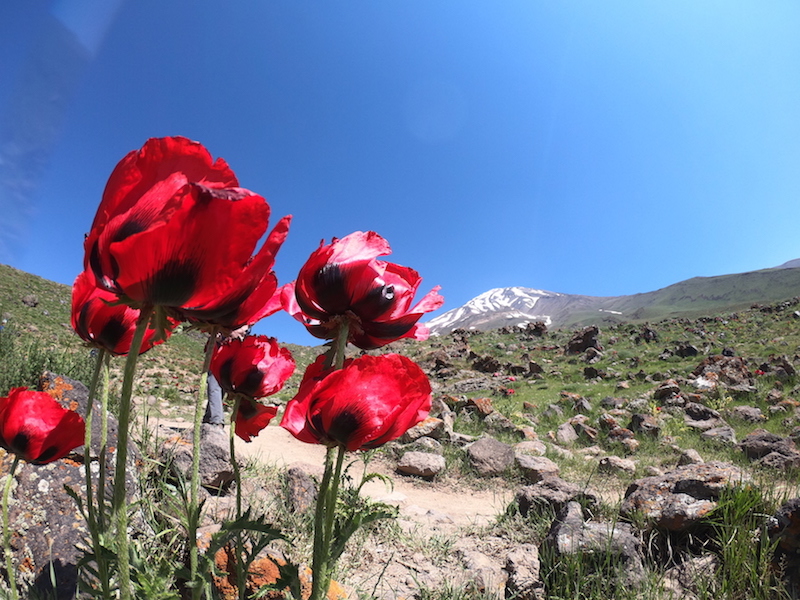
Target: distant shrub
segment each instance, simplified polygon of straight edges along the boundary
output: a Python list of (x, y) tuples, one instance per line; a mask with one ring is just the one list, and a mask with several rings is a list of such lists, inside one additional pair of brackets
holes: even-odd
[(22, 386), (35, 388), (43, 371), (51, 371), (83, 382), (88, 383), (92, 373), (93, 360), (89, 351), (75, 352), (61, 348), (49, 347), (39, 338), (20, 332), (14, 328), (7, 326), (0, 331), (0, 396), (5, 396), (11, 388)]

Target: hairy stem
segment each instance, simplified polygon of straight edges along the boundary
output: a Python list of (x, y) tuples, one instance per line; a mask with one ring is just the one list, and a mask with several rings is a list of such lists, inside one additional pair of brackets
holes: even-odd
[[(104, 502), (103, 491), (98, 488), (97, 507), (94, 500), (91, 469), (91, 448), (93, 436), (92, 429), (93, 415), (93, 406), (102, 369), (106, 361), (107, 351), (101, 347), (98, 352), (95, 368), (91, 382), (87, 402), (85, 423), (86, 425), (84, 447), (84, 467), (86, 487), (87, 524), (91, 535), (94, 554), (101, 586), (103, 598), (110, 599), (111, 593), (109, 584), (108, 565), (102, 549), (101, 538), (102, 527), (98, 521), (98, 515), (102, 515)], [(107, 398), (107, 389), (105, 393)]]
[(7, 478), (3, 498), (3, 504), (2, 508), (3, 514), (3, 536), (7, 575), (10, 588), (10, 600), (18, 600), (18, 591), (16, 581), (16, 575), (13, 562), (10, 540), (11, 534), (9, 524), (9, 499), (13, 481), (17, 466), (19, 462), (19, 457), (15, 454), (14, 459)]
[[(212, 328), (206, 348), (198, 394), (195, 407), (193, 437), (190, 506), (190, 510), (193, 515), (198, 510), (199, 502), (199, 471), (201, 448), (201, 432), (207, 392), (208, 372), (215, 347), (216, 333), (216, 328)], [(198, 578), (199, 549), (196, 542), (197, 530), (199, 518), (189, 520), (188, 541), (190, 545), (190, 580), (193, 600), (200, 600), (202, 593), (202, 587)]]
[(137, 361), (147, 327), (153, 311), (153, 307), (144, 307), (141, 311), (124, 369), (124, 374), (119, 407), (116, 464), (113, 484), (112, 513), (116, 526), (117, 553), (119, 573), (119, 600), (131, 600), (132, 596), (128, 536), (127, 528), (128, 524), (126, 484), (126, 474), (130, 421), (132, 388)]

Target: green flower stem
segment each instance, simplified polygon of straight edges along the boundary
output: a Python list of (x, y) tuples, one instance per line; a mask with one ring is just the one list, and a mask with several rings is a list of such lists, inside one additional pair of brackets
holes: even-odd
[[(330, 554), (338, 493), (345, 450), (342, 446), (328, 447), (325, 460), (325, 467), (317, 498), (314, 527), (314, 538), (312, 568), (312, 590), (309, 600), (322, 600), (327, 592), (330, 584), (332, 567), (330, 563)], [(349, 332), (349, 321), (345, 319), (341, 322), (332, 348), (334, 369), (343, 369)], [(334, 455), (338, 447), (338, 454), (334, 464)]]
[(330, 543), (326, 544), (325, 535), (327, 519), (327, 513), (329, 509), (329, 491), (333, 470), (333, 458), (336, 447), (329, 447), (326, 453), (323, 477), (318, 491), (314, 524), (314, 535), (312, 565), (312, 589), (309, 600), (321, 600), (324, 592), (323, 581), (325, 577), (325, 572), (328, 568), (329, 549)]
[(230, 426), (229, 430), (230, 448), (231, 463), (234, 474), (234, 479), (236, 487), (236, 520), (242, 515), (242, 505), (241, 482), (239, 465), (236, 459), (235, 448), (235, 420), (242, 397), (238, 394), (232, 394), (233, 400), (232, 412), (230, 416)]
[[(217, 329), (213, 326), (206, 348), (198, 394), (195, 406), (193, 437), (190, 506), (191, 514), (195, 514), (199, 505), (199, 471), (201, 447), (201, 437), (202, 421), (205, 407), (208, 373), (215, 346)], [(197, 529), (199, 518), (190, 518), (189, 522), (188, 541), (190, 545), (190, 581), (192, 585), (192, 600), (200, 600), (202, 593), (202, 587), (198, 579), (199, 549), (197, 545)]]
[(346, 352), (347, 341), (349, 336), (349, 321), (343, 320), (337, 333), (337, 337), (334, 342), (335, 346), (334, 369), (339, 369), (343, 368)]
[[(236, 520), (238, 521), (242, 514), (242, 505), (241, 474), (235, 451), (235, 417), (238, 411), (239, 405), (243, 400), (248, 401), (238, 394), (232, 394), (233, 404), (230, 420), (229, 436), (230, 444), (230, 458), (233, 471), (236, 488)], [(241, 530), (237, 531), (236, 566), (237, 587), (240, 600), (245, 600), (247, 596), (246, 581), (246, 573), (242, 561), (242, 556), (244, 547)]]
[(7, 478), (3, 498), (3, 504), (2, 508), (3, 514), (3, 532), (4, 552), (6, 563), (6, 567), (10, 590), (10, 600), (18, 600), (18, 592), (16, 582), (16, 576), (13, 561), (10, 542), (11, 534), (9, 526), (9, 501), (12, 484), (19, 460), (19, 456), (15, 455), (14, 459)]
[(101, 409), (100, 414), (101, 421), (100, 426), (100, 443), (98, 489), (97, 493), (99, 510), (98, 517), (98, 523), (102, 531), (105, 531), (107, 526), (107, 508), (106, 493), (107, 467), (108, 413), (108, 405), (110, 385), (110, 370), (109, 366), (111, 357), (110, 353), (106, 353), (104, 363), (104, 367), (102, 372), (103, 380), (103, 386), (101, 391), (100, 404)]
[(127, 530), (128, 522), (126, 490), (126, 474), (132, 390), (137, 361), (147, 327), (154, 309), (150, 306), (142, 308), (125, 365), (121, 396), (119, 406), (116, 465), (113, 484), (112, 513), (116, 526), (117, 553), (119, 573), (119, 600), (131, 600), (132, 596), (128, 536)]
[(102, 587), (103, 598), (110, 599), (111, 593), (109, 585), (108, 566), (104, 556), (100, 538), (101, 530), (98, 526), (98, 514), (103, 512), (104, 497), (98, 492), (97, 500), (98, 504), (96, 509), (93, 493), (91, 470), (91, 456), (93, 409), (93, 405), (103, 365), (106, 361), (107, 351), (101, 347), (97, 355), (97, 359), (88, 395), (85, 422), (86, 426), (84, 448), (84, 467), (86, 483), (86, 512), (89, 530), (92, 538), (92, 542), (100, 583)]
[[(330, 554), (341, 473), (346, 450), (344, 446), (329, 447), (326, 454), (325, 471), (318, 495), (317, 513), (315, 520), (315, 544), (312, 571), (313, 575), (311, 596), (309, 600), (322, 600), (329, 589), (333, 567), (330, 560)], [(335, 464), (333, 458), (334, 453), (337, 454)]]

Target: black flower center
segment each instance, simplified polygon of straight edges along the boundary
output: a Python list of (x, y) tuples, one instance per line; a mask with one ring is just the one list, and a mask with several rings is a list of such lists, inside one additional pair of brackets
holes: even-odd
[(190, 261), (176, 260), (168, 260), (156, 273), (151, 276), (146, 286), (148, 301), (154, 305), (180, 307), (185, 304), (194, 293), (199, 277), (200, 267)]

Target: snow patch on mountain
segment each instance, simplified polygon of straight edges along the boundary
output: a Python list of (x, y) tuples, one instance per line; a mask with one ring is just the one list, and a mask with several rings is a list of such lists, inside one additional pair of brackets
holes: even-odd
[(550, 316), (536, 312), (535, 307), (541, 298), (556, 298), (564, 295), (547, 291), (520, 287), (511, 287), (507, 288), (496, 288), (483, 293), (458, 308), (450, 310), (426, 323), (434, 334), (448, 331), (453, 328), (455, 324), (462, 324), (467, 325), (477, 318), (502, 313), (505, 320), (511, 324), (524, 325), (529, 322), (542, 321), (548, 325), (552, 324)]

